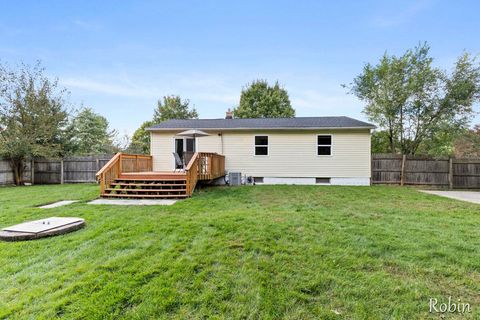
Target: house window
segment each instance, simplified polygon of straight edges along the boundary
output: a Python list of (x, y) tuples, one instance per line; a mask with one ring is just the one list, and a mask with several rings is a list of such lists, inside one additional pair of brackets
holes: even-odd
[(255, 136), (255, 155), (258, 156), (268, 155), (268, 136)]
[(317, 155), (322, 156), (328, 155), (326, 156), (328, 156), (332, 154), (332, 136), (330, 135), (318, 135), (317, 138)]

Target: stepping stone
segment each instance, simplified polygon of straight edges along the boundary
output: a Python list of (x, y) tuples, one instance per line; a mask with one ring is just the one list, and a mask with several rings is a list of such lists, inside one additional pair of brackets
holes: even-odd
[(26, 222), (5, 228), (0, 231), (0, 240), (7, 241), (12, 241), (31, 240), (51, 236), (63, 234), (77, 230), (85, 226), (85, 220), (80, 218), (70, 217), (51, 217), (49, 218)]
[(56, 202), (46, 205), (41, 206), (38, 208), (47, 209), (54, 208), (71, 204), (80, 201), (78, 200), (63, 200), (65, 201), (60, 201)]
[(138, 205), (142, 206), (147, 205), (172, 205), (177, 202), (175, 201), (177, 200), (169, 200), (165, 199), (153, 200), (144, 199), (140, 200), (126, 199), (97, 199), (90, 202), (88, 202), (88, 204), (99, 205), (122, 205), (127, 206), (134, 205)]

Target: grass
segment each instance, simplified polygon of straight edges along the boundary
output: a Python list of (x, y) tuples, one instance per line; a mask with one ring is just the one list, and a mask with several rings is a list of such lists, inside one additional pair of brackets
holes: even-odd
[[(420, 193), (411, 188), (385, 187), (263, 186), (231, 188), (208, 188), (195, 193), (194, 197), (169, 207), (127, 207), (86, 205), (86, 200), (98, 197), (98, 185), (58, 185), (46, 186), (0, 188), (0, 227), (49, 216), (78, 216), (86, 219), (87, 227), (74, 233), (35, 241), (0, 244), (0, 318), (17, 319), (145, 319), (149, 318), (287, 319), (405, 319), (439, 317), (428, 313), (429, 297), (445, 300), (450, 296), (472, 305), (472, 312), (466, 318), (480, 318), (480, 206)], [(64, 207), (44, 210), (35, 206), (63, 199), (79, 199), (84, 201)]]

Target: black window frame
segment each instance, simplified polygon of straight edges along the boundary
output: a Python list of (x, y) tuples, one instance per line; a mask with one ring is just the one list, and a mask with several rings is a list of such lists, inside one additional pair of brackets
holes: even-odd
[[(329, 134), (319, 134), (317, 135), (316, 148), (317, 156), (332, 156), (333, 154), (333, 136)], [(329, 137), (330, 139), (330, 144), (326, 144), (322, 143), (321, 145), (319, 142), (319, 138), (322, 137)], [(320, 154), (320, 148), (329, 148), (330, 151), (329, 154)]]
[[(254, 156), (269, 156), (269, 136), (267, 135), (255, 135), (254, 138)], [(257, 137), (266, 137), (266, 144), (257, 144)], [(257, 154), (257, 148), (266, 149), (266, 154)]]

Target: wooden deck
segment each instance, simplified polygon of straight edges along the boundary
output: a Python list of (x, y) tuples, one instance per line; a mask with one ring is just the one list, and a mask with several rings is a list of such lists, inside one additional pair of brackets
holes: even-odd
[(103, 197), (126, 198), (181, 198), (190, 197), (199, 181), (211, 181), (225, 175), (225, 156), (214, 153), (201, 153), (194, 154), (183, 172), (158, 172), (152, 170), (152, 157), (147, 155), (137, 155), (118, 153), (97, 173), (97, 178), (100, 183), (100, 195)]
[(168, 180), (185, 180), (186, 176), (186, 173), (178, 172), (173, 173), (171, 172), (164, 172), (149, 171), (145, 172), (136, 172), (122, 173), (119, 175), (119, 179), (126, 180), (146, 180), (150, 181), (163, 180), (167, 179)]

